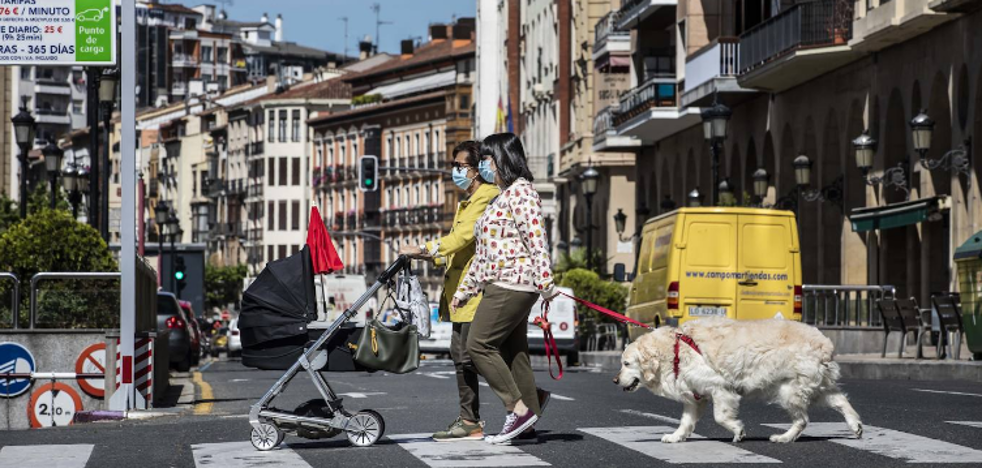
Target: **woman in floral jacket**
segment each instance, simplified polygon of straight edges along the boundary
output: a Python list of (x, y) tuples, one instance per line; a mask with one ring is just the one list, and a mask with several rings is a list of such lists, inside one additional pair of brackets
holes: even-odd
[(508, 413), (502, 432), (485, 440), (493, 444), (506, 443), (534, 425), (541, 411), (537, 398), (522, 399), (522, 395), (536, 395), (535, 381), (528, 356), (527, 319), (532, 307), (540, 296), (547, 301), (559, 294), (553, 281), (548, 243), (542, 215), (540, 198), (532, 184), (533, 179), (521, 141), (513, 133), (491, 135), (482, 142), (479, 172), (484, 180), (493, 181), (503, 192), (491, 202), (475, 226), (476, 248), (475, 256), (453, 299), (452, 308), (460, 307), (483, 291), (483, 296), (474, 317), (467, 343), (467, 350), (479, 372), (503, 402)]

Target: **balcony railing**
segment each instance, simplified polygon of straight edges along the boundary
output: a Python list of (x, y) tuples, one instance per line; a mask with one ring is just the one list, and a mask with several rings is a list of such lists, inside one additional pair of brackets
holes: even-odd
[(250, 144), (250, 155), (264, 155), (264, 142), (255, 142)]
[(769, 62), (800, 49), (844, 45), (852, 38), (853, 10), (853, 2), (844, 0), (818, 0), (810, 2), (797, 4), (747, 31), (740, 36), (739, 70), (742, 75)]
[(740, 48), (739, 39), (735, 37), (720, 37), (688, 59), (686, 65), (686, 89), (691, 90), (711, 80), (721, 77), (735, 77), (738, 73), (739, 54)]
[(172, 58), (172, 65), (176, 67), (194, 67), (198, 66), (198, 62), (193, 56), (185, 54), (174, 54)]
[(614, 124), (618, 125), (652, 108), (672, 108), (678, 106), (678, 85), (674, 78), (653, 78), (621, 98), (618, 111), (614, 117)]
[(607, 132), (614, 129), (614, 114), (617, 110), (617, 107), (613, 106), (608, 106), (599, 111), (594, 120), (594, 125), (593, 129), (594, 137), (597, 138), (607, 134)]
[(644, 12), (649, 8), (655, 8), (663, 6), (673, 6), (677, 5), (677, 1), (667, 0), (624, 0), (621, 5), (617, 21), (617, 28), (623, 30), (628, 30), (633, 26), (636, 18), (642, 17)]
[(595, 27), (595, 41), (593, 51), (596, 52), (602, 49), (606, 44), (607, 38), (619, 38), (630, 39), (630, 33), (626, 31), (617, 30), (617, 23), (620, 18), (621, 14), (620, 10), (610, 12), (599, 20)]
[(172, 84), (171, 89), (172, 94), (177, 95), (182, 95), (186, 94), (187, 90), (187, 85), (182, 82)]

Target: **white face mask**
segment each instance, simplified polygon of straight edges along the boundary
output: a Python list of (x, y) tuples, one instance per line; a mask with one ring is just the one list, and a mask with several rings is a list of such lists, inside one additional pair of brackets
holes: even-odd
[(454, 183), (460, 188), (465, 191), (469, 189), (472, 184), (473, 180), (467, 177), (468, 169), (461, 167), (457, 167), (452, 170), (452, 178)]

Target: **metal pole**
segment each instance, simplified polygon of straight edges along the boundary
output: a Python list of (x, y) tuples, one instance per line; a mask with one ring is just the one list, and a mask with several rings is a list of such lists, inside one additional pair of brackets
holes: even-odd
[(99, 69), (91, 66), (86, 68), (87, 80), (87, 119), (89, 130), (89, 162), (90, 166), (89, 175), (89, 192), (88, 221), (89, 225), (98, 230), (99, 226), (98, 210), (99, 204), (99, 179), (100, 173), (99, 169), (98, 146), (99, 141), (98, 126), (98, 114), (99, 110), (98, 93)]
[(158, 233), (158, 286), (163, 286), (163, 247), (164, 237), (163, 230), (163, 226), (159, 226)]
[(592, 235), (593, 228), (592, 221), (592, 205), (593, 195), (586, 195), (587, 225), (586, 227), (587, 231), (587, 265), (589, 269), (593, 269), (595, 266), (593, 261), (592, 248), (593, 250)]
[[(134, 391), (133, 359), (136, 328), (136, 292), (137, 288), (136, 239), (136, 135), (136, 94), (136, 45), (136, 0), (122, 0), (122, 38), (120, 64), (122, 86), (121, 115), (121, 195), (120, 228), (121, 306), (120, 333), (121, 379), (122, 383), (118, 392), (125, 395), (110, 401), (110, 409), (126, 411), (134, 407), (137, 397)], [(147, 402), (148, 408), (153, 402)]]
[(48, 176), (51, 188), (50, 207), (53, 211), (56, 207), (57, 197), (57, 180), (56, 175), (52, 174)]
[(28, 188), (29, 166), (27, 146), (20, 147), (20, 156), (19, 158), (21, 166), (21, 175), (20, 180), (21, 184), (20, 195), (20, 211), (21, 219), (25, 219), (27, 216), (28, 202)]
[(110, 130), (112, 111), (112, 103), (103, 106), (103, 121), (105, 138), (101, 164), (101, 188), (102, 196), (100, 199), (100, 231), (104, 240), (109, 244), (109, 188), (110, 166), (111, 136)]
[(711, 206), (717, 206), (719, 198), (719, 157), (718, 140), (714, 137), (711, 142), (711, 147), (712, 161), (711, 165), (712, 175), (712, 192)]
[(174, 275), (175, 263), (174, 259), (175, 255), (175, 241), (176, 233), (171, 233), (170, 236), (170, 252), (169, 250), (170, 270), (169, 268), (170, 278), (171, 292), (176, 293), (176, 285)]

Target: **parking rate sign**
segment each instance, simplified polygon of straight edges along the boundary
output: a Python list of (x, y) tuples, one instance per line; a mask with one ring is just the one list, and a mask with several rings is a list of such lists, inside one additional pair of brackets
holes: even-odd
[(113, 0), (0, 0), (0, 66), (11, 65), (114, 65), (116, 61), (116, 10), (113, 5)]

